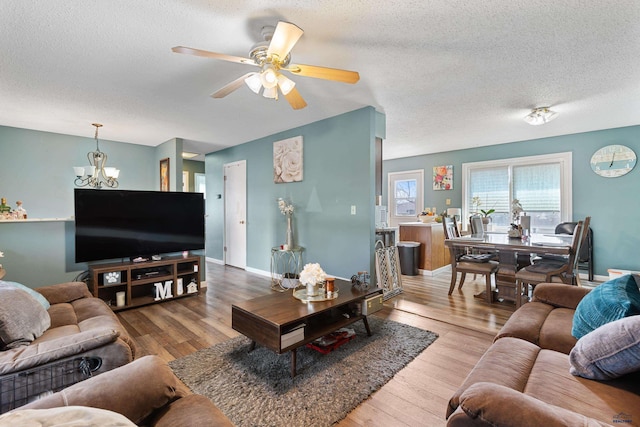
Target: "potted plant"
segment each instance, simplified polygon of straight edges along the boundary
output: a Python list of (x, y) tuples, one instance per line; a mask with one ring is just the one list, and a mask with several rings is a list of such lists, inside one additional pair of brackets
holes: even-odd
[(491, 219), (490, 215), (495, 212), (495, 209), (490, 209), (488, 210), (480, 210), (480, 212), (482, 215), (484, 224), (488, 224), (489, 223)]

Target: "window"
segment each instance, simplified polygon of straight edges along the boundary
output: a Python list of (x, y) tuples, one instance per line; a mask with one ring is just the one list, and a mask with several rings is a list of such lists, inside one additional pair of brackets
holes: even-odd
[(556, 154), (463, 164), (463, 212), (466, 217), (482, 211), (495, 210), (491, 215), (491, 231), (506, 232), (514, 221), (511, 212), (511, 204), (514, 199), (518, 199), (527, 215), (531, 217), (531, 227), (533, 233), (553, 233), (558, 223), (571, 220), (572, 215), (571, 208), (571, 153), (560, 153)]
[(414, 178), (410, 180), (399, 180), (395, 181), (395, 216), (416, 216), (417, 214), (416, 202), (417, 188), (417, 182)]
[(389, 222), (391, 226), (396, 226), (401, 222), (412, 222), (417, 220), (417, 214), (422, 210), (423, 196), (424, 170), (413, 170), (415, 171), (394, 172), (388, 174), (389, 196)]

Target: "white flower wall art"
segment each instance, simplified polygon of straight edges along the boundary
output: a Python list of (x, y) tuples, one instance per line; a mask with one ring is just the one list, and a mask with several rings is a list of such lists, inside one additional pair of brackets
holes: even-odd
[(274, 183), (285, 183), (302, 181), (303, 177), (303, 136), (297, 136), (285, 140), (274, 142)]

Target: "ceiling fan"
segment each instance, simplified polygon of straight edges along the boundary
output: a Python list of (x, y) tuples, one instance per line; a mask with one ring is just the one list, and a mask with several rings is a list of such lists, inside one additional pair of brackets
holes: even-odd
[(279, 21), (276, 27), (267, 26), (262, 29), (262, 34), (265, 40), (255, 45), (251, 50), (248, 58), (217, 53), (181, 46), (172, 47), (173, 52), (224, 60), (258, 67), (261, 71), (248, 73), (229, 83), (211, 95), (214, 98), (222, 98), (241, 87), (244, 82), (254, 92), (268, 98), (278, 100), (278, 90), (283, 94), (293, 109), (301, 109), (308, 106), (295, 87), (295, 83), (280, 72), (286, 71), (296, 75), (337, 81), (354, 84), (359, 80), (358, 72), (311, 65), (290, 64), (290, 51), (302, 35), (304, 31), (294, 24), (283, 21)]

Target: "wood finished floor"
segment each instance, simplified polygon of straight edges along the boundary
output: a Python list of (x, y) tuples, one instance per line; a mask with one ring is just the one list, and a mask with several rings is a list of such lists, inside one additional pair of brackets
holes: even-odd
[[(361, 404), (337, 425), (342, 426), (441, 426), (446, 424), (444, 417), (448, 400), (481, 356), (491, 344), (494, 336), (515, 309), (511, 304), (489, 304), (473, 296), (484, 289), (483, 277), (468, 277), (462, 290), (455, 290), (451, 296), (447, 295), (450, 277), (448, 272), (433, 277), (421, 276), (403, 276), (403, 293), (385, 302), (384, 308), (376, 316), (390, 319), (439, 333), (438, 339), (377, 392)], [(239, 335), (231, 327), (231, 304), (272, 292), (270, 288), (270, 279), (230, 267), (207, 263), (207, 288), (195, 296), (120, 312), (118, 316), (136, 342), (140, 355), (157, 354), (167, 362)]]

